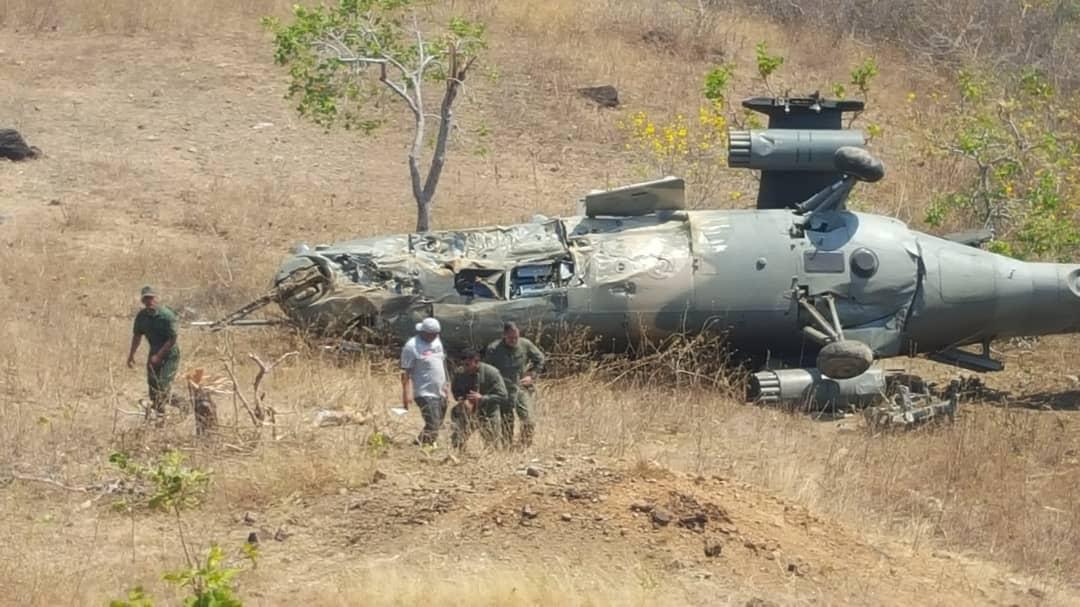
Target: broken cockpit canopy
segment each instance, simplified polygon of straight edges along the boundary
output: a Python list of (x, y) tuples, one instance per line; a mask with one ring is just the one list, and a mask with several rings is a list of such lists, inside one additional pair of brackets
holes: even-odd
[(564, 256), (556, 260), (518, 265), (509, 270), (494, 268), (470, 268), (458, 270), (454, 276), (454, 287), (458, 294), (467, 297), (505, 300), (533, 296), (539, 296), (556, 289), (567, 286), (574, 275), (574, 262), (570, 256)]

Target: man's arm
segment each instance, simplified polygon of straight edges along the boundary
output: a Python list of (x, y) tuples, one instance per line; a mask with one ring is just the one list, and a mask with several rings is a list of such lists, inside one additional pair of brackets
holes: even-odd
[(402, 404), (405, 409), (408, 409), (409, 405), (412, 400), (411, 377), (410, 379), (409, 370), (403, 369), (401, 374), (402, 394)]
[(134, 366), (134, 357), (140, 344), (142, 338), (141, 334), (135, 332), (132, 337), (129, 354), (127, 361), (127, 366), (130, 368)]
[(412, 388), (410, 372), (415, 361), (411, 347), (407, 343), (402, 350), (400, 361), (402, 390), (402, 404), (407, 410), (412, 399)]
[(527, 352), (528, 358), (531, 364), (530, 372), (534, 372), (539, 373), (543, 371), (545, 360), (545, 356), (543, 353), (533, 342), (529, 341), (527, 344)]
[(480, 402), (484, 405), (494, 404), (500, 405), (507, 401), (508, 397), (508, 393), (503, 379), (500, 373), (496, 372), (485, 377), (485, 385), (480, 388), (485, 391), (481, 397)]
[(453, 400), (452, 387), (452, 378), (453, 376), (450, 369), (449, 361), (444, 357), (443, 363), (445, 380), (442, 387), (442, 393), (448, 404)]
[(155, 365), (160, 364), (176, 344), (177, 339), (174, 334), (157, 352), (153, 353), (150, 359), (150, 364)]
[(534, 380), (533, 375), (543, 372), (545, 357), (543, 353), (533, 342), (525, 340), (527, 358), (530, 364), (528, 369), (525, 373), (521, 380), (521, 384), (527, 387), (532, 385)]

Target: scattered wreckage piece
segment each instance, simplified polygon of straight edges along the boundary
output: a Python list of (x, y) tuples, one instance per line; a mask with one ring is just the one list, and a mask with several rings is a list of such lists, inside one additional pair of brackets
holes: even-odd
[(870, 429), (917, 426), (932, 419), (954, 419), (957, 413), (964, 380), (953, 381), (943, 395), (936, 394), (932, 386), (916, 376), (897, 371), (873, 368), (854, 378), (844, 379), (830, 378), (816, 369), (795, 369), (769, 370), (751, 374), (746, 399), (755, 404), (802, 411), (845, 411), (861, 409)]
[(348, 425), (364, 425), (370, 422), (374, 416), (370, 414), (362, 414), (354, 412), (324, 409), (317, 412), (314, 418), (313, 425), (316, 427), (334, 427)]
[(234, 327), (248, 327), (279, 326), (289, 324), (289, 321), (278, 319), (247, 319), (242, 318), (234, 320), (226, 321), (220, 319), (212, 321), (203, 320), (199, 321), (192, 321), (189, 326), (196, 327), (208, 327), (213, 331), (217, 331), (227, 326)]
[(4, 158), (14, 161), (19, 161), (36, 158), (41, 154), (41, 150), (36, 147), (28, 145), (22, 135), (15, 129), (0, 129), (0, 158)]
[(814, 367), (761, 371), (751, 375), (748, 383), (747, 400), (759, 404), (789, 409), (810, 411), (825, 410), (844, 410), (852, 408), (862, 408), (881, 401), (887, 389), (886, 372), (879, 368), (873, 368), (854, 378), (838, 379), (827, 376)]
[(908, 386), (900, 385), (896, 389), (891, 399), (882, 404), (871, 406), (863, 410), (868, 427), (874, 430), (879, 430), (897, 427), (910, 427), (923, 424), (932, 420), (954, 420), (959, 408), (959, 395), (953, 394), (943, 401), (928, 392), (914, 393)]
[(617, 108), (620, 104), (617, 90), (614, 86), (608, 85), (581, 87), (577, 89), (578, 93), (603, 108)]

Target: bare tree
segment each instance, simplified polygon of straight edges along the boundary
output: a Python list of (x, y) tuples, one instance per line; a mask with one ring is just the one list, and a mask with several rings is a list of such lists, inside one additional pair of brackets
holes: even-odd
[[(340, 122), (347, 128), (369, 132), (384, 122), (380, 117), (370, 118), (371, 100), (384, 93), (404, 103), (412, 119), (412, 136), (408, 154), (408, 166), (412, 193), (417, 206), (416, 231), (429, 231), (435, 192), (446, 161), (447, 147), (453, 124), (453, 108), (468, 73), (484, 45), (484, 25), (453, 17), (443, 32), (433, 35), (424, 32), (415, 13), (409, 11), (414, 0), (340, 0), (336, 7), (294, 8), (294, 21), (287, 26), (275, 19), (263, 20), (275, 35), (275, 60), (289, 69), (291, 80), (289, 96), (299, 99), (298, 112), (325, 126)], [(437, 112), (426, 94), (425, 87), (435, 82), (443, 86)], [(425, 146), (434, 123), (434, 147), (423, 171)]]

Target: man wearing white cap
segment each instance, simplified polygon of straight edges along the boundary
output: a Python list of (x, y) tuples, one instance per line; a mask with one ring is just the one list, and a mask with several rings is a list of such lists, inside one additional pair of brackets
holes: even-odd
[(420, 445), (434, 445), (445, 415), (449, 394), (449, 385), (447, 378), (445, 351), (439, 337), (441, 329), (439, 322), (434, 318), (428, 317), (416, 325), (417, 335), (408, 340), (402, 349), (400, 363), (402, 371), (402, 406), (408, 409), (410, 402), (415, 402), (421, 411), (425, 423), (424, 428), (417, 440)]

